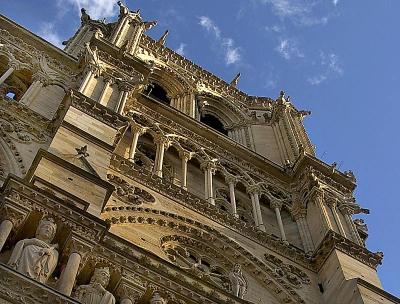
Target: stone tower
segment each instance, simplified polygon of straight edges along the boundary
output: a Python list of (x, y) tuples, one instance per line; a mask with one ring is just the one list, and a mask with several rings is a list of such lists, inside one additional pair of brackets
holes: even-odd
[(316, 158), (313, 147), (303, 126), (303, 120), (310, 112), (297, 110), (283, 91), (276, 99), (251, 96), (237, 89), (240, 73), (230, 82), (224, 81), (164, 46), (168, 32), (156, 42), (145, 34), (157, 22), (143, 20), (139, 11), (132, 11), (119, 1), (119, 19), (111, 23), (91, 19), (87, 11), (82, 8), (81, 27), (66, 43), (63, 51), (44, 41), (4, 16), (0, 16), (0, 185), (0, 303), (27, 303), (144, 304), (247, 303), (264, 304), (295, 303), (318, 304), (400, 303), (398, 299), (382, 290), (376, 270), (384, 254), (370, 252), (365, 246), (367, 228), (362, 220), (353, 220), (352, 215), (369, 212), (357, 204), (353, 194), (356, 184), (352, 172), (342, 172)]

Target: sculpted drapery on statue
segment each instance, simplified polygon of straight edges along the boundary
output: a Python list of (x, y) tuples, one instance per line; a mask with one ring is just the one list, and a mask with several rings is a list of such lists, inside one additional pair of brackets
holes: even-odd
[(39, 223), (36, 233), (35, 238), (20, 240), (15, 246), (8, 263), (11, 267), (24, 274), (42, 283), (46, 283), (46, 282), (56, 267), (58, 260), (58, 244), (51, 244), (56, 232), (57, 227), (53, 218), (43, 218)]
[(116, 304), (115, 298), (110, 292), (105, 289), (109, 283), (110, 275), (108, 266), (103, 268), (96, 268), (92, 277), (88, 285), (82, 285), (78, 287), (75, 293), (75, 298), (81, 302), (85, 304)]
[(231, 279), (232, 292), (234, 295), (242, 299), (243, 299), (247, 291), (247, 285), (248, 287), (247, 281), (243, 273), (240, 265), (239, 264), (235, 264), (234, 268), (232, 270), (229, 275), (230, 281)]

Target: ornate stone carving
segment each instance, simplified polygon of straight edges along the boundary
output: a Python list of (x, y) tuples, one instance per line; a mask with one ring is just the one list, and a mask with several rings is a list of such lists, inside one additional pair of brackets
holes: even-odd
[(44, 217), (39, 223), (36, 233), (35, 238), (22, 240), (16, 243), (8, 263), (11, 267), (24, 274), (42, 283), (46, 283), (46, 282), (56, 267), (58, 260), (58, 244), (51, 244), (56, 232), (57, 227), (53, 218), (49, 217)]
[(105, 289), (109, 283), (110, 277), (110, 272), (108, 267), (101, 267), (95, 269), (90, 281), (89, 285), (79, 285), (75, 292), (74, 297), (84, 304), (116, 304), (115, 298), (110, 292)]
[(292, 285), (298, 289), (304, 285), (309, 285), (311, 281), (305, 272), (298, 268), (290, 264), (285, 263), (280, 259), (273, 255), (266, 253), (265, 252), (264, 256), (268, 264), (272, 268), (275, 273), (276, 277), (285, 279)]
[(123, 201), (130, 205), (140, 205), (144, 203), (155, 203), (155, 197), (149, 193), (145, 190), (134, 186), (130, 184), (120, 177), (116, 176), (112, 174), (108, 174), (107, 179), (116, 186), (115, 195)]
[(156, 292), (154, 292), (150, 300), (150, 304), (167, 304), (168, 301), (162, 297), (160, 293)]

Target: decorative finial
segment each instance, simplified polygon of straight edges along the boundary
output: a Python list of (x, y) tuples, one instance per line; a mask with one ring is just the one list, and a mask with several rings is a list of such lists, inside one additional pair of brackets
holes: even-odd
[(281, 100), (285, 98), (285, 91), (283, 90), (280, 91), (280, 96), (279, 97)]
[(230, 86), (235, 87), (237, 87), (237, 85), (241, 76), (241, 73), (238, 73), (230, 83)]
[(169, 30), (166, 30), (163, 35), (162, 35), (158, 41), (158, 43), (162, 44), (160, 45), (165, 45), (166, 39), (169, 33)]
[(75, 150), (77, 151), (79, 157), (88, 157), (89, 155), (88, 151), (87, 153), (88, 148), (87, 145), (84, 146), (80, 148), (76, 148)]

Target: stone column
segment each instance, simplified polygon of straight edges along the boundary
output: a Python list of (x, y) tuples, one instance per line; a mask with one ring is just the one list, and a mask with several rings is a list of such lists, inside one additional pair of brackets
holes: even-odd
[(308, 224), (306, 219), (307, 211), (306, 209), (300, 209), (300, 208), (294, 211), (293, 211), (292, 215), (295, 220), (298, 227), (301, 240), (306, 254), (310, 255), (314, 252), (314, 247), (311, 235), (309, 229)]
[(5, 73), (0, 77), (0, 85), (4, 83), (7, 78), (14, 72), (15, 68), (16, 67), (9, 67)]
[(123, 110), (124, 110), (127, 99), (128, 99), (129, 93), (127, 90), (121, 90), (120, 93), (118, 101), (117, 109), (117, 113), (121, 115), (123, 114)]
[(130, 148), (129, 153), (129, 160), (133, 162), (134, 162), (134, 157), (136, 150), (139, 137), (145, 132), (147, 128), (143, 127), (140, 125), (132, 121), (131, 124), (131, 131), (133, 135), (133, 137)]
[[(2, 217), (1, 215), (2, 220), (0, 226), (0, 253), (3, 247), (9, 236), (13, 228), (19, 226), (25, 219), (29, 212), (28, 210), (23, 210), (18, 207), (9, 205), (10, 204), (6, 203), (1, 210)], [(14, 204), (13, 202), (10, 203)]]
[(82, 259), (87, 252), (89, 251), (90, 247), (86, 244), (79, 240), (73, 237), (67, 247), (70, 247), (70, 253), (66, 267), (63, 270), (57, 285), (57, 290), (65, 295), (70, 296), (75, 282)]
[(340, 234), (345, 237), (347, 237), (340, 218), (337, 212), (337, 200), (335, 199), (331, 199), (327, 201), (328, 204), (331, 209), (333, 215)]
[(164, 154), (167, 147), (168, 148), (171, 143), (168, 138), (161, 136), (157, 136), (159, 137), (155, 138), (155, 142), (157, 146), (155, 161), (153, 170), (156, 175), (160, 177), (162, 177), (162, 170)]
[(102, 105), (106, 105), (107, 101), (106, 102), (105, 97), (110, 86), (112, 82), (112, 78), (108, 76), (106, 77), (104, 77), (104, 85), (102, 91), (98, 100), (98, 102)]
[(85, 92), (89, 83), (93, 76), (93, 72), (92, 69), (89, 69), (85, 77), (82, 82), (78, 91), (83, 94), (85, 94)]
[(2, 249), (9, 236), (13, 228), (13, 223), (12, 221), (8, 219), (5, 219), (1, 222), (0, 227), (0, 253)]
[(204, 171), (205, 177), (205, 198), (211, 205), (215, 205), (214, 193), (213, 188), (213, 176), (215, 173), (216, 169), (216, 165), (214, 161), (210, 160), (203, 162), (200, 167)]
[(253, 212), (254, 220), (255, 218), (256, 227), (262, 231), (266, 232), (263, 222), (260, 205), (259, 199), (259, 195), (261, 191), (260, 187), (257, 185), (252, 185), (247, 188), (247, 191), (250, 196), (252, 200)]
[(230, 196), (231, 211), (234, 216), (237, 217), (238, 217), (237, 210), (235, 194), (235, 192), (236, 178), (233, 176), (227, 176), (225, 179), (226, 183), (228, 184)]
[(318, 188), (314, 188), (310, 196), (310, 200), (316, 204), (320, 212), (320, 216), (321, 218), (322, 224), (326, 229), (327, 230), (333, 230), (333, 229), (326, 207), (324, 200), (324, 194), (322, 190)]
[(181, 187), (185, 190), (187, 190), (187, 164), (188, 160), (190, 160), (192, 155), (191, 152), (185, 150), (179, 152), (179, 156), (181, 159)]
[(359, 245), (363, 246), (363, 242), (361, 238), (353, 221), (352, 216), (353, 212), (351, 208), (345, 204), (339, 206), (339, 209), (342, 213), (344, 217), (350, 231), (353, 242), (357, 243)]
[(272, 209), (274, 209), (276, 215), (278, 226), (280, 231), (281, 237), (282, 240), (285, 241), (287, 240), (286, 237), (280, 211), (282, 207), (282, 203), (278, 201), (272, 201), (271, 204), (270, 203)]

